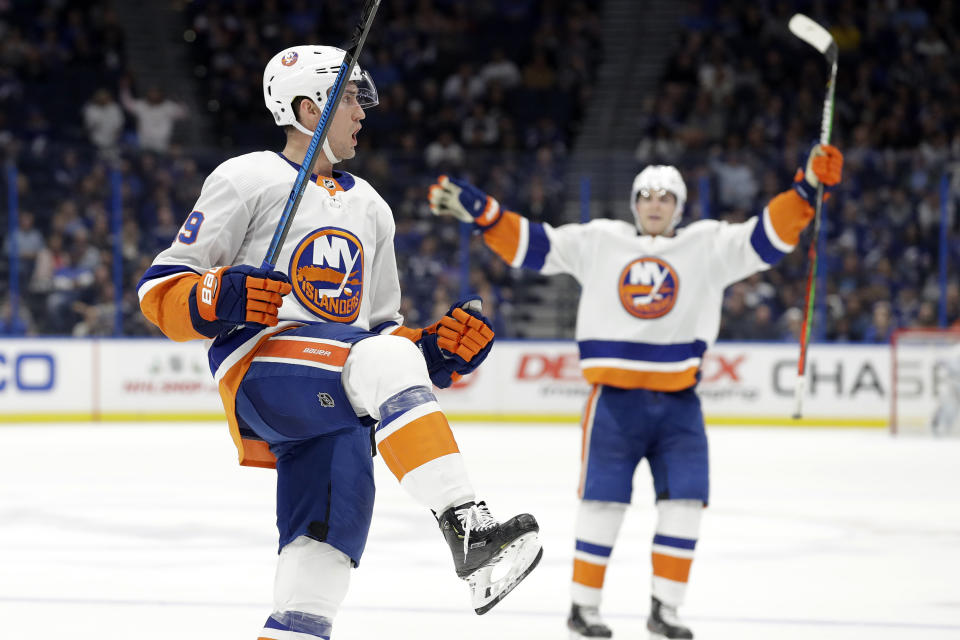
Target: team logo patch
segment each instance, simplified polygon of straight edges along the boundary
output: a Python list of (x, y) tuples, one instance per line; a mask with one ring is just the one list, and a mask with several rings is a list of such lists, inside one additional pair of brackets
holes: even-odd
[(619, 297), (624, 307), (631, 315), (643, 319), (653, 319), (661, 317), (670, 312), (676, 303), (679, 285), (679, 279), (676, 272), (670, 264), (658, 258), (644, 257), (630, 262), (623, 270), (618, 280)]
[(327, 321), (350, 323), (357, 318), (362, 298), (364, 261), (362, 244), (357, 237), (348, 231), (333, 227), (324, 227), (311, 232), (300, 241), (292, 255), (289, 271), (295, 296), (307, 310)]
[(294, 51), (288, 51), (281, 59), (281, 64), (285, 66), (292, 66), (297, 62), (298, 58), (298, 53)]

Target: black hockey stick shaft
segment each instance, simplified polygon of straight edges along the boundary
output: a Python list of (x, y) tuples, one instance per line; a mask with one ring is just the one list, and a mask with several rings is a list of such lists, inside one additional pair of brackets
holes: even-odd
[[(800, 339), (800, 350), (794, 398), (795, 402), (793, 417), (798, 420), (802, 415), (802, 401), (804, 393), (807, 352), (812, 331), (816, 293), (816, 282), (818, 271), (818, 248), (824, 192), (823, 183), (817, 187), (813, 233), (808, 253), (809, 264), (806, 285), (804, 313)], [(796, 14), (790, 21), (789, 28), (795, 35), (820, 51), (826, 58), (830, 68), (821, 119), (820, 144), (828, 144), (831, 138), (835, 98), (835, 88), (837, 71), (838, 48), (832, 37), (823, 27), (802, 14)]]

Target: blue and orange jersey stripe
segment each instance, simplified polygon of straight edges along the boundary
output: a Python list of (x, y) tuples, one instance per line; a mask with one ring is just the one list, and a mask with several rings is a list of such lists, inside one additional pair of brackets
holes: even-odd
[(688, 343), (660, 344), (599, 340), (583, 340), (578, 343), (582, 372), (590, 384), (601, 384), (622, 388), (642, 388), (657, 391), (679, 391), (696, 385), (702, 357), (707, 348), (706, 341), (696, 340)]

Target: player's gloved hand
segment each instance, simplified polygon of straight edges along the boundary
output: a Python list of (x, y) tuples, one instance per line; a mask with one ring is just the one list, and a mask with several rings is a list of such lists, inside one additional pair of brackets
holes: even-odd
[(437, 387), (446, 388), (462, 376), (474, 371), (488, 355), (492, 347), (495, 336), (488, 319), (481, 314), (481, 300), (478, 296), (456, 302), (439, 321), (423, 329), (422, 336), (418, 342), (426, 361), (431, 380)]
[(808, 154), (804, 169), (798, 169), (794, 179), (793, 189), (815, 208), (817, 189), (821, 182), (824, 186), (824, 201), (828, 198), (830, 192), (834, 190), (842, 178), (843, 155), (837, 148), (831, 145), (816, 144)]
[(452, 216), (466, 223), (474, 223), (481, 229), (486, 229), (497, 223), (502, 215), (499, 202), (468, 182), (447, 176), (442, 174), (436, 183), (429, 188), (429, 199), (431, 211), (434, 215), (445, 215)]
[(276, 326), (278, 320), (278, 310), (282, 303), (282, 298), (292, 290), (287, 274), (273, 270), (269, 271), (248, 265), (238, 265), (230, 267), (216, 267), (205, 272), (198, 283), (192, 289), (189, 301), (191, 319), (194, 329), (199, 333), (211, 338), (242, 325)]

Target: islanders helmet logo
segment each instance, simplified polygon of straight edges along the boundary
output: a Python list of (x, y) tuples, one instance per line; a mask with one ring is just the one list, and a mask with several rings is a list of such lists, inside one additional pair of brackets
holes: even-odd
[(297, 62), (298, 58), (298, 53), (295, 51), (289, 51), (282, 56), (281, 60), (281, 64), (285, 66), (292, 66)]
[(293, 292), (298, 300), (307, 310), (327, 321), (348, 323), (354, 321), (358, 316), (363, 291), (364, 263), (363, 248), (359, 239), (349, 231), (333, 227), (325, 227), (315, 230), (303, 238), (293, 251), (288, 272), (291, 276)]
[(653, 319), (661, 317), (670, 312), (676, 303), (679, 286), (679, 279), (676, 272), (670, 264), (658, 258), (642, 257), (629, 263), (620, 274), (618, 283), (619, 297), (624, 307), (631, 315), (643, 319)]

